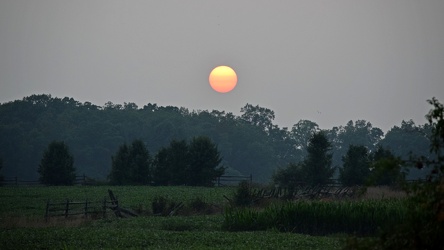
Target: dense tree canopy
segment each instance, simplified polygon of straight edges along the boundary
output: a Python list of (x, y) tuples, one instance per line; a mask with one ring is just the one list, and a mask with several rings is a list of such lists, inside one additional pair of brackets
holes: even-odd
[(40, 183), (48, 185), (73, 185), (76, 177), (75, 173), (75, 169), (73, 165), (73, 157), (70, 153), (68, 146), (63, 142), (54, 141), (49, 144), (48, 148), (44, 151), (38, 170), (40, 177)]
[[(104, 106), (97, 106), (89, 102), (82, 103), (70, 98), (55, 98), (48, 95), (33, 95), (16, 101), (0, 104), (0, 156), (4, 162), (3, 172), (5, 177), (32, 180), (38, 178), (37, 166), (41, 158), (41, 153), (52, 140), (63, 141), (68, 145), (75, 159), (74, 166), (79, 173), (83, 173), (93, 178), (104, 180), (110, 174), (112, 163), (111, 158), (123, 143), (141, 139), (149, 152), (157, 152), (168, 145), (173, 140), (188, 140), (201, 135), (209, 137), (218, 147), (222, 160), (221, 164), (230, 172), (246, 175), (252, 174), (255, 182), (268, 182), (274, 171), (279, 167), (286, 166), (290, 163), (303, 161), (307, 155), (306, 147), (312, 134), (320, 130), (317, 124), (307, 120), (301, 120), (290, 129), (280, 128), (273, 123), (275, 115), (272, 110), (256, 105), (248, 104), (242, 107), (240, 117), (228, 112), (214, 110), (210, 111), (204, 110), (190, 111), (184, 107), (165, 106), (149, 103), (140, 108), (134, 103), (115, 104), (108, 101)], [(351, 121), (346, 125), (328, 129), (325, 133), (332, 144), (332, 166), (340, 166), (349, 145), (364, 145), (372, 152), (379, 143), (389, 149), (397, 156), (407, 159), (410, 151), (414, 153), (428, 151), (428, 136), (430, 129), (426, 126), (409, 126), (408, 122), (392, 129), (383, 138), (380, 129), (374, 127), (368, 122), (360, 120), (355, 122)]]
[(216, 145), (211, 141), (209, 137), (202, 136), (192, 138), (189, 144), (184, 140), (179, 141), (175, 140), (171, 140), (169, 147), (160, 149), (155, 156), (153, 169), (153, 179), (155, 185), (179, 185), (202, 186), (212, 186), (215, 179), (224, 173), (224, 168), (220, 164), (222, 160), (220, 154)]
[(343, 158), (343, 166), (340, 170), (340, 180), (343, 185), (347, 186), (364, 185), (366, 182), (370, 174), (370, 162), (368, 149), (364, 146), (360, 145), (361, 146), (350, 145), (348, 150), (346, 154)]
[(151, 166), (151, 158), (149, 153), (144, 144), (141, 140), (134, 140), (130, 146), (125, 143), (119, 147), (118, 151), (112, 158), (112, 167), (109, 176), (110, 183), (114, 185), (145, 185), (150, 184), (151, 180), (150, 170)]
[(332, 147), (324, 132), (315, 132), (309, 141), (307, 148), (307, 157), (304, 162), (304, 166), (306, 174), (306, 181), (310, 184), (315, 185), (320, 184), (324, 184), (328, 183), (333, 174), (335, 168), (332, 165)]

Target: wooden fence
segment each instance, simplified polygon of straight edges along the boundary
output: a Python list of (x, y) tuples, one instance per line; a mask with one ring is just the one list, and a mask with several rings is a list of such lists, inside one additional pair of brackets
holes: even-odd
[(64, 202), (52, 203), (49, 199), (46, 204), (45, 215), (45, 220), (48, 221), (50, 217), (60, 217), (62, 216), (66, 218), (70, 216), (82, 216), (83, 218), (87, 218), (91, 216), (106, 218), (107, 216), (107, 210), (112, 210), (116, 217), (126, 218), (127, 217), (134, 217), (138, 215), (133, 211), (120, 207), (118, 200), (111, 190), (107, 190), (110, 197), (110, 201), (105, 197), (103, 201), (97, 202), (93, 202), (86, 200), (81, 202), (71, 201), (68, 199)]
[(358, 186), (351, 187), (347, 187), (337, 184), (328, 184), (324, 185), (298, 185), (291, 189), (278, 187), (270, 189), (265, 188), (263, 189), (252, 189), (252, 195), (257, 198), (275, 198), (298, 199), (308, 199), (331, 198), (349, 198), (353, 197), (357, 194), (359, 190)]
[(216, 182), (216, 186), (224, 186), (237, 185), (239, 182), (244, 181), (248, 181), (251, 185), (253, 178), (251, 173), (249, 176), (223, 176), (217, 177)]
[(82, 215), (83, 218), (93, 217), (97, 217), (99, 216), (105, 218), (107, 215), (107, 210), (114, 210), (116, 206), (115, 202), (104, 199), (103, 201), (99, 202), (94, 202), (86, 200), (81, 202), (75, 201), (71, 201), (68, 199), (64, 202), (52, 203), (49, 199), (46, 204), (45, 216), (45, 220), (48, 221), (50, 217), (64, 217), (66, 218), (74, 216)]
[[(0, 186), (39, 186), (43, 185), (40, 181), (36, 180), (24, 180), (20, 179), (17, 177), (12, 177), (14, 178), (9, 178), (1, 180), (0, 181)], [(76, 178), (74, 182), (74, 185), (94, 185), (95, 181), (84, 174), (85, 175), (80, 175), (76, 176)]]

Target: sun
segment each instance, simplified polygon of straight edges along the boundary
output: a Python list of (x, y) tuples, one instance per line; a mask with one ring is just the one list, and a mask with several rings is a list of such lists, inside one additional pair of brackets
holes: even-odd
[(209, 76), (209, 82), (211, 87), (216, 91), (220, 93), (226, 93), (232, 91), (235, 87), (237, 83), (237, 76), (235, 71), (231, 68), (227, 66), (218, 66), (212, 70)]

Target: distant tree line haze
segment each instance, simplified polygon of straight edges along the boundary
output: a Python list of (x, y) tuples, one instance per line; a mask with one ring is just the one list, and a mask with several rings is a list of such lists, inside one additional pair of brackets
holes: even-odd
[[(214, 110), (195, 110), (191, 111), (184, 107), (162, 106), (149, 103), (140, 108), (134, 103), (115, 104), (108, 101), (104, 106), (98, 106), (88, 102), (81, 103), (69, 97), (57, 98), (44, 94), (28, 96), (20, 100), (0, 104), (0, 157), (2, 161), (0, 174), (5, 177), (18, 177), (22, 179), (35, 180), (39, 178), (42, 171), (42, 156), (52, 142), (63, 142), (73, 159), (73, 167), (76, 172), (100, 180), (110, 180), (116, 184), (149, 183), (163, 184), (168, 183), (183, 184), (208, 185), (206, 176), (214, 176), (220, 174), (222, 165), (228, 174), (247, 175), (252, 174), (255, 182), (269, 182), (276, 171), (291, 165), (295, 172), (305, 164), (317, 164), (312, 155), (318, 153), (322, 155), (326, 170), (325, 176), (316, 176), (321, 182), (328, 176), (345, 178), (349, 173), (347, 166), (358, 162), (367, 168), (373, 154), (380, 147), (391, 152), (392, 156), (407, 159), (412, 155), (430, 156), (429, 150), (431, 129), (429, 124), (418, 125), (411, 121), (402, 121), (400, 125), (392, 128), (385, 134), (366, 120), (350, 121), (344, 125), (321, 131), (315, 121), (301, 120), (289, 128), (281, 128), (273, 123), (275, 116), (272, 110), (256, 105), (247, 104), (241, 108), (241, 115), (237, 116), (229, 112)], [(425, 175), (424, 169), (409, 172), (410, 177), (414, 178)], [(323, 152), (312, 152), (313, 143), (323, 145)], [(125, 166), (130, 169), (120, 176), (121, 166)], [(181, 170), (188, 178), (176, 179)], [(322, 141), (313, 141), (313, 137), (322, 136)], [(349, 153), (350, 145), (357, 146)], [(359, 156), (368, 160), (355, 160)], [(143, 173), (143, 177), (137, 177), (139, 172)]]

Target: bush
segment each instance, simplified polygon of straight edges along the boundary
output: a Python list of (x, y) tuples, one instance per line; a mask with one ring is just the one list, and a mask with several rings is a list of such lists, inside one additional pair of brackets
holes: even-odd
[(254, 199), (253, 194), (252, 194), (250, 185), (248, 181), (244, 181), (240, 182), (238, 187), (234, 196), (234, 201), (233, 201), (235, 206), (249, 206), (253, 204)]

